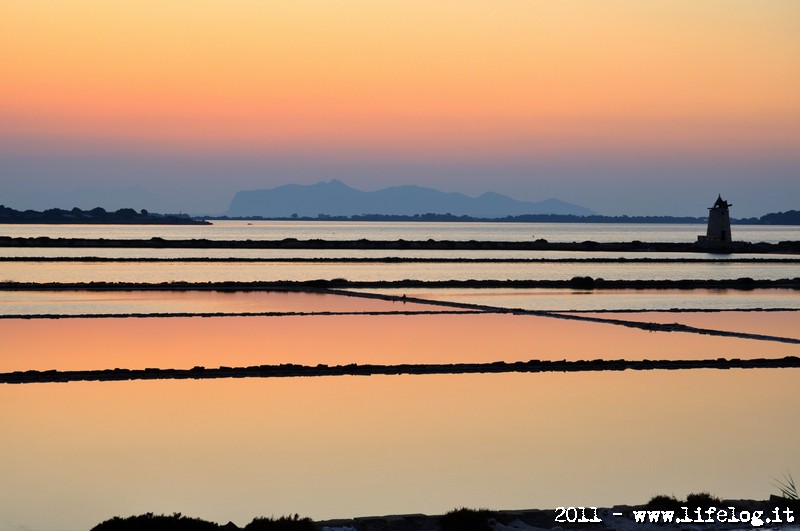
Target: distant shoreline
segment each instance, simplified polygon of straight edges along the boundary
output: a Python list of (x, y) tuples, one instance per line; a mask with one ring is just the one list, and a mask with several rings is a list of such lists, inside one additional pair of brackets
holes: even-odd
[[(399, 214), (374, 214), (330, 215), (321, 213), (316, 216), (295, 216), (286, 217), (166, 214), (151, 213), (144, 209), (137, 211), (131, 208), (124, 208), (114, 211), (107, 211), (101, 207), (85, 210), (74, 208), (70, 210), (53, 208), (42, 211), (27, 210), (21, 211), (0, 205), (0, 224), (144, 224), (166, 225), (181, 224), (210, 225), (209, 220), (229, 221), (326, 222), (426, 222), (485, 223), (555, 223), (606, 224), (706, 224), (707, 217), (659, 215), (637, 216), (622, 215), (614, 216), (593, 214), (587, 215), (565, 214), (531, 214), (513, 215), (489, 218), (464, 215), (433, 213), (407, 215)], [(735, 225), (800, 225), (800, 211), (792, 210), (784, 212), (769, 213), (757, 218), (732, 218), (731, 223)]]
[[(313, 216), (279, 217), (253, 216), (204, 216), (206, 220), (265, 221), (344, 222), (433, 222), (496, 223), (573, 223), (624, 224), (707, 224), (707, 217), (675, 216), (665, 215), (643, 216), (633, 216), (625, 215), (613, 216), (593, 214), (589, 215), (561, 214), (528, 214), (488, 218), (463, 215), (427, 213), (411, 215), (377, 214), (347, 215), (331, 215), (321, 214)], [(800, 225), (800, 211), (791, 210), (786, 212), (770, 213), (757, 218), (732, 218), (730, 223), (742, 225)]]
[(43, 211), (36, 211), (32, 210), (20, 211), (0, 205), (0, 224), (38, 224), (61, 225), (73, 224), (88, 225), (211, 225), (206, 220), (184, 214), (165, 214), (151, 213), (144, 209), (139, 211), (129, 208), (124, 208), (111, 212), (99, 207), (88, 210), (83, 210), (77, 207), (70, 210), (54, 208)]

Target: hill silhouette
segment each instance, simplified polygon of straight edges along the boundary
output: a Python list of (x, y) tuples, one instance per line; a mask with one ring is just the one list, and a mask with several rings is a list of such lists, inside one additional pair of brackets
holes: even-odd
[(255, 216), (277, 218), (331, 216), (354, 216), (372, 214), (409, 216), (427, 214), (445, 214), (483, 218), (492, 218), (528, 214), (563, 214), (584, 216), (593, 214), (588, 208), (553, 199), (537, 202), (520, 201), (504, 195), (489, 192), (474, 198), (458, 193), (411, 185), (390, 187), (370, 192), (355, 189), (338, 180), (333, 180), (310, 185), (291, 184), (273, 188), (237, 192), (224, 215), (232, 217), (244, 217)]

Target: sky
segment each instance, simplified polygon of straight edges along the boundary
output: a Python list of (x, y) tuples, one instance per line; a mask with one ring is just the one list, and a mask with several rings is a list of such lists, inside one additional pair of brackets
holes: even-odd
[(167, 212), (222, 213), (236, 191), (339, 179), (363, 191), (410, 183), (474, 196), (490, 190), (533, 202), (555, 197), (607, 214), (703, 216), (719, 194), (732, 203), (733, 218), (800, 208), (800, 4), (794, 0), (609, 0), (605, 1), (485, 0), (227, 0), (6, 0), (0, 4), (0, 203), (16, 208), (127, 206)]

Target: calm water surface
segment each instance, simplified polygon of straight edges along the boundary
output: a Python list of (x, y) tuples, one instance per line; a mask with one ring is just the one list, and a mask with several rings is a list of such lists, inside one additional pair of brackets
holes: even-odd
[[(344, 278), (359, 281), (416, 279), (420, 280), (475, 279), (568, 279), (574, 276), (589, 276), (610, 279), (708, 279), (733, 278), (780, 279), (800, 276), (800, 264), (795, 262), (773, 263), (571, 263), (544, 262), (537, 263), (308, 263), (255, 262), (233, 263), (154, 263), (32, 262), (0, 262), (0, 280), (27, 282), (80, 282), (103, 281), (157, 282), (180, 281), (204, 282), (209, 281), (306, 280)], [(551, 241), (632, 241), (691, 241), (702, 227), (690, 225), (551, 224), (446, 223), (440, 224), (403, 223), (247, 222), (223, 221), (210, 226), (122, 226), (0, 225), (0, 234), (19, 236), (142, 238), (277, 239), (285, 237), (339, 239), (379, 239), (526, 240), (532, 228)], [(41, 256), (134, 258), (139, 257), (174, 258), (188, 257), (203, 258), (373, 258), (386, 256), (441, 258), (604, 258), (637, 257), (726, 259), (733, 255), (633, 253), (436, 251), (323, 250), (89, 249), (0, 248), (0, 256), (34, 258)], [(800, 240), (800, 227), (741, 226), (742, 239), (773, 242), (791, 239)]]
[[(433, 310), (452, 309), (426, 305), (347, 298), (329, 295), (275, 292), (158, 291), (0, 291), (0, 315), (37, 315), (206, 313), (284, 312)], [(586, 291), (566, 289), (442, 289), (415, 288), (411, 289), (383, 289), (349, 290), (355, 293), (380, 293), (399, 297), (403, 295), (436, 301), (447, 301), (510, 308), (551, 311), (644, 310), (687, 309), (691, 310), (778, 309), (800, 309), (800, 293), (794, 290), (771, 289), (767, 290), (626, 290)]]
[[(84, 530), (115, 515), (175, 512), (242, 526), (255, 517), (298, 513), (318, 519), (396, 513), (441, 513), (460, 506), (518, 508), (642, 503), (654, 495), (709, 491), (723, 498), (765, 498), (776, 492), (772, 478), (800, 469), (799, 370), (684, 371), (212, 380), (0, 385), (0, 530)], [(660, 332), (546, 317), (486, 314), (478, 315), (355, 315), (341, 316), (0, 319), (0, 371), (175, 367), (296, 363), (420, 363), (544, 359), (774, 357), (799, 354), (797, 345), (749, 339)], [(0, 280), (66, 281), (265, 280), (313, 279), (570, 278), (577, 275), (609, 278), (789, 278), (799, 276), (796, 264), (304, 264), (22, 263), (0, 262)], [(705, 227), (688, 225), (483, 224), (399, 224), (220, 222), (208, 227), (0, 226), (0, 235), (54, 237), (260, 239), (403, 239), (599, 241), (694, 241)], [(182, 292), (0, 292), (0, 314), (291, 311), (388, 311), (430, 306), (306, 294)], [(720, 291), (623, 290), (597, 293), (571, 290), (402, 290), (393, 294), (519, 308), (561, 310), (708, 308), (800, 308), (799, 293), (786, 290)], [(708, 328), (797, 337), (799, 312), (622, 314), (610, 317), (684, 323)], [(281, 251), (0, 249), (0, 256), (300, 256), (343, 256), (329, 251)], [(800, 240), (800, 227), (734, 227), (734, 238), (751, 241)], [(344, 257), (387, 255), (349, 250)]]
[[(90, 318), (55, 319), (0, 319), (0, 372), (27, 370), (93, 370), (117, 368), (183, 368), (295, 363), (306, 365), (487, 362), (500, 361), (614, 359), (685, 359), (783, 357), (798, 354), (798, 344), (678, 332), (656, 332), (608, 324), (529, 315), (491, 314), (447, 314), (443, 315), (361, 315), (254, 317)], [(722, 322), (696, 314), (692, 322), (706, 328), (745, 332), (753, 330), (748, 313), (726, 314)], [(781, 337), (797, 337), (798, 311), (772, 316), (771, 332)], [(691, 318), (685, 314), (675, 314), (672, 323)]]
[(143, 282), (154, 283), (178, 281), (199, 282), (239, 281), (301, 281), (321, 279), (345, 279), (353, 281), (396, 281), (408, 279), (427, 281), (462, 280), (568, 280), (576, 276), (588, 276), (613, 280), (627, 280), (736, 279), (745, 277), (770, 280), (800, 277), (800, 263), (600, 263), (590, 262), (498, 263), (476, 262), (440, 263), (283, 262), (27, 262), (0, 262), (0, 281), (33, 282)]
[(776, 491), (772, 480), (788, 470), (800, 470), (800, 423), (793, 422), (800, 407), (800, 370), (665, 371), (609, 373), (312, 378), (45, 384), (0, 387), (0, 413), (3, 449), (0, 453), (0, 529), (84, 530), (115, 515), (177, 512), (223, 523), (230, 521), (242, 526), (255, 517), (298, 513), (317, 519), (377, 514), (440, 513), (463, 506), (503, 509), (646, 502), (652, 495), (709, 491), (723, 498), (765, 498)]
[[(285, 238), (339, 240), (398, 240), (517, 241), (531, 241), (541, 238), (554, 242), (580, 242), (588, 240), (600, 242), (623, 242), (637, 240), (651, 242), (695, 242), (698, 236), (707, 232), (704, 224), (593, 224), (571, 223), (468, 223), (378, 222), (214, 221), (212, 225), (201, 226), (67, 225), (0, 225), (0, 236), (35, 237), (141, 239), (160, 237), (167, 239), (252, 240), (281, 240)], [(800, 226), (762, 226), (734, 225), (732, 229), (734, 240), (741, 241), (776, 243), (787, 240), (800, 240)]]
[(264, 291), (104, 291), (0, 291), (0, 315), (44, 315), (119, 314), (238, 313), (292, 312), (364, 312), (423, 311), (438, 310), (428, 305), (384, 301), (375, 299), (355, 298), (308, 292)]
[[(643, 313), (608, 313), (594, 314), (595, 317), (618, 319), (633, 321), (664, 323), (678, 323), (699, 328), (722, 330), (726, 330), (791, 338), (800, 340), (800, 312), (744, 312), (696, 313), (651, 312)], [(594, 315), (589, 313), (582, 315)]]
[(397, 296), (404, 295), (432, 300), (449, 301), (500, 307), (550, 311), (642, 310), (692, 309), (697, 310), (722, 309), (800, 309), (800, 294), (795, 290), (770, 289), (766, 290), (711, 290), (705, 289), (683, 290), (623, 290), (591, 291), (566, 289), (444, 289), (411, 288), (407, 289), (385, 289), (351, 290), (358, 292), (374, 292)]
[(178, 259), (182, 258), (245, 259), (267, 260), (300, 258), (307, 259), (339, 259), (345, 261), (352, 258), (408, 258), (483, 259), (571, 260), (614, 259), (624, 258), (631, 259), (648, 258), (652, 259), (703, 260), (724, 261), (734, 259), (758, 259), (797, 260), (800, 256), (788, 254), (772, 254), (768, 255), (740, 253), (734, 254), (645, 252), (528, 251), (442, 250), (430, 250), (330, 249), (209, 249), (91, 248), (41, 248), (9, 247), (0, 249), (0, 256), (27, 258), (54, 257), (81, 258), (85, 257)]

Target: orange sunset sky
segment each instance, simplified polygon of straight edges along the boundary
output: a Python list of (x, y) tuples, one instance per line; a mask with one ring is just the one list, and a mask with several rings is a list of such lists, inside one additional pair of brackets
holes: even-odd
[[(735, 218), (800, 207), (800, 3), (793, 0), (538, 1), (534, 0), (231, 1), (189, 0), (13, 0), (0, 3), (0, 202), (16, 208), (71, 207), (77, 189), (105, 192), (111, 208), (124, 206), (201, 213), (223, 213), (235, 191), (338, 178), (366, 191), (399, 184), (416, 184), (475, 195), (490, 190), (533, 202), (555, 196), (604, 213), (702, 215), (720, 191), (736, 205)], [(130, 204), (112, 204), (126, 188)]]

